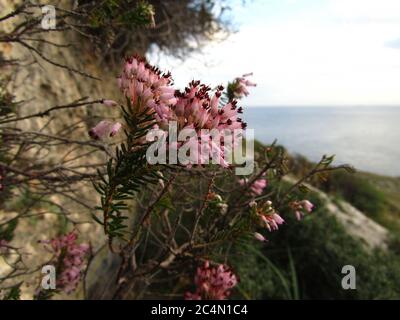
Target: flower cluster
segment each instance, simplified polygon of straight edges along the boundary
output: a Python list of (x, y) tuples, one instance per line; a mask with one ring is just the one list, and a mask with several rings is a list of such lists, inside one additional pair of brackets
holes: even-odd
[(242, 113), (243, 109), (237, 106), (237, 101), (233, 100), (225, 104), (220, 109), (220, 99), (224, 88), (219, 86), (214, 94), (210, 97), (211, 88), (197, 81), (192, 81), (183, 93), (179, 92), (176, 93), (178, 100), (175, 106), (172, 107), (172, 116), (170, 120), (177, 121), (179, 131), (188, 129), (197, 132), (186, 141), (186, 146), (195, 151), (191, 159), (191, 163), (200, 164), (208, 163), (210, 153), (215, 162), (227, 168), (228, 164), (224, 157), (225, 151), (230, 152), (235, 143), (235, 139), (229, 144), (224, 140), (226, 137), (220, 136), (213, 140), (212, 132), (223, 133), (227, 132), (232, 133), (236, 130), (246, 129), (246, 125), (238, 115)]
[(126, 58), (126, 62), (121, 75), (118, 79), (118, 85), (126, 97), (130, 99), (131, 103), (135, 108), (136, 112), (140, 113), (144, 111), (148, 108), (152, 109), (155, 113), (156, 120), (160, 123), (165, 123), (171, 115), (171, 106), (176, 104), (177, 100), (175, 96), (175, 90), (172, 86), (172, 79), (170, 73), (164, 74), (158, 69), (150, 65), (143, 58), (136, 56)]
[(221, 264), (212, 268), (207, 260), (203, 266), (197, 268), (197, 272), (195, 278), (196, 289), (195, 293), (186, 292), (185, 297), (186, 300), (223, 300), (227, 298), (230, 294), (232, 288), (236, 285), (238, 281), (237, 277), (228, 266)]
[(305, 200), (297, 201), (297, 200), (290, 203), (290, 207), (294, 210), (297, 220), (301, 220), (305, 213), (311, 213), (315, 207), (309, 200)]
[[(270, 231), (278, 230), (280, 225), (285, 222), (283, 218), (279, 215), (273, 207), (271, 201), (266, 201), (263, 205), (259, 205), (255, 203), (251, 206), (254, 208), (258, 218), (260, 226)], [(261, 234), (255, 231), (254, 236), (258, 241), (266, 241), (266, 238)]]
[[(255, 195), (261, 195), (264, 189), (266, 188), (268, 184), (266, 179), (262, 178), (260, 178), (253, 182), (250, 187), (251, 192)], [(241, 186), (245, 186), (248, 182), (248, 179), (240, 179), (239, 182)]]
[(107, 136), (108, 136), (112, 137), (116, 135), (121, 128), (122, 127), (121, 123), (117, 122), (113, 122), (105, 120), (104, 120), (100, 122), (96, 125), (96, 126), (89, 131), (89, 135), (94, 139), (96, 140), (101, 139)]
[(284, 223), (284, 219), (278, 214), (272, 206), (272, 202), (270, 201), (266, 201), (265, 206), (264, 204), (261, 208), (257, 208), (257, 215), (259, 216), (261, 225), (264, 227), (266, 227), (269, 231), (278, 230), (279, 226), (280, 225)]
[(248, 87), (254, 87), (257, 85), (246, 78), (253, 75), (252, 73), (247, 73), (249, 74), (245, 74), (241, 77), (236, 78), (235, 81), (229, 84), (229, 94), (234, 97), (238, 99), (240, 99), (244, 97), (249, 95)]
[(48, 241), (41, 241), (42, 243), (47, 244), (46, 248), (50, 250), (54, 254), (55, 264), (57, 267), (57, 289), (62, 290), (68, 294), (75, 290), (81, 278), (82, 271), (84, 268), (84, 258), (89, 250), (89, 245), (85, 244), (77, 244), (77, 234), (73, 231), (70, 233)]
[[(118, 78), (118, 85), (123, 93), (130, 102), (133, 110), (129, 110), (133, 116), (144, 112), (153, 113), (157, 124), (156, 128), (165, 131), (166, 138), (170, 123), (176, 124), (178, 133), (186, 129), (190, 130), (195, 133), (187, 138), (183, 143), (175, 143), (174, 148), (178, 149), (185, 145), (186, 149), (195, 150), (190, 156), (190, 164), (204, 164), (209, 163), (210, 157), (217, 163), (225, 167), (228, 166), (224, 156), (235, 143), (235, 135), (232, 136), (232, 143), (226, 143), (223, 133), (237, 129), (245, 129), (246, 125), (239, 116), (243, 112), (243, 108), (237, 106), (237, 101), (232, 99), (224, 104), (221, 99), (223, 87), (219, 85), (213, 93), (210, 87), (194, 80), (190, 82), (183, 92), (174, 89), (170, 73), (164, 73), (147, 63), (144, 59), (137, 56), (133, 56), (126, 59), (122, 74)], [(93, 138), (101, 139), (103, 137), (115, 135), (122, 125), (104, 120), (89, 132)], [(215, 138), (215, 132), (222, 134)], [(107, 105), (115, 105), (110, 101)]]

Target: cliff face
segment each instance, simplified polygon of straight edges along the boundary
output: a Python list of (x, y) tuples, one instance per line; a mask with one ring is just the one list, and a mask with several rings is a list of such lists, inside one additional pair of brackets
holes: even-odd
[[(6, 59), (17, 59), (21, 61), (21, 66), (12, 69), (14, 84), (12, 91), (18, 101), (30, 101), (19, 110), (21, 115), (30, 114), (41, 111), (53, 106), (65, 104), (84, 97), (91, 99), (106, 98), (118, 98), (118, 92), (116, 85), (116, 73), (99, 64), (98, 58), (94, 56), (93, 49), (85, 38), (79, 38), (76, 33), (66, 32), (48, 32), (43, 35), (39, 34), (38, 38), (45, 37), (46, 41), (63, 46), (52, 45), (41, 42), (36, 43), (30, 42), (36, 48), (47, 58), (60, 65), (67, 66), (72, 69), (79, 70), (96, 77), (101, 80), (91, 79), (52, 64), (47, 62), (37, 54), (16, 43), (0, 43), (0, 49)], [(63, 115), (62, 123), (76, 120), (80, 117), (91, 114), (91, 110), (76, 110)], [(11, 11), (15, 3), (20, 1), (0, 0), (0, 10), (2, 14)], [(46, 123), (47, 119), (36, 118), (25, 125), (30, 128), (39, 129)], [(18, 21), (16, 17), (2, 23), (1, 28), (6, 32), (11, 30)], [(72, 2), (73, 1), (59, 1), (63, 7), (68, 8)], [(56, 130), (60, 122), (56, 121), (50, 125)], [(36, 15), (43, 15), (38, 8)]]
[[(45, 34), (46, 40), (63, 46), (29, 42), (54, 63), (85, 72), (101, 80), (95, 80), (49, 63), (37, 54), (16, 43), (0, 43), (0, 51), (4, 59), (19, 59), (19, 65), (3, 68), (0, 76), (11, 76), (12, 80), (8, 89), (15, 97), (15, 101), (25, 101), (16, 109), (19, 116), (31, 115), (55, 106), (64, 105), (85, 97), (89, 100), (95, 100), (103, 98), (119, 100), (120, 96), (116, 81), (116, 73), (99, 64), (89, 44), (75, 34), (64, 32), (49, 32)], [(28, 266), (37, 266), (43, 261), (37, 261), (38, 256), (48, 259), (49, 255), (37, 241), (46, 239), (59, 233), (63, 223), (61, 214), (66, 207), (69, 213), (66, 218), (77, 223), (74, 227), (80, 231), (82, 240), (90, 241), (95, 249), (104, 242), (99, 225), (91, 223), (91, 218), (89, 212), (69, 199), (55, 192), (47, 197), (61, 209), (53, 206), (29, 209), (28, 214), (35, 214), (41, 211), (47, 212), (32, 219), (20, 219), (15, 233), (19, 235), (12, 242), (17, 247), (23, 247), (29, 254), (23, 259)], [(87, 130), (97, 122), (99, 116), (112, 116), (111, 111), (98, 104), (55, 112), (45, 117), (38, 117), (12, 124), (26, 132), (41, 132), (48, 135), (63, 136), (79, 141), (90, 141)], [(68, 163), (72, 166), (87, 163), (98, 163), (105, 159), (99, 153), (82, 157), (84, 150), (73, 145), (61, 144), (48, 149), (39, 147), (26, 153), (37, 158), (35, 165), (56, 165), (66, 160), (79, 159)], [(77, 193), (78, 198), (92, 207), (96, 205), (97, 197), (90, 183), (81, 184)], [(2, 16), (13, 10), (14, 5), (21, 1), (0, 0), (0, 11)], [(22, 298), (30, 298), (37, 283), (29, 276), (25, 281), (31, 286), (22, 288)], [(9, 32), (19, 20), (14, 18), (1, 23), (0, 32)], [(0, 212), (0, 223), (18, 215), (20, 212)], [(18, 201), (26, 201), (23, 191), (15, 189), (13, 200)], [(0, 276), (8, 272), (8, 266), (0, 261)], [(66, 9), (74, 1), (59, 1)], [(39, 9), (36, 14), (42, 15)], [(30, 165), (22, 164), (22, 168)], [(31, 232), (33, 227), (36, 232)], [(38, 38), (44, 36), (39, 34)]]
[(389, 239), (389, 231), (385, 228), (368, 217), (363, 213), (347, 202), (339, 200), (335, 201), (330, 197), (324, 193), (318, 190), (314, 190), (320, 197), (326, 201), (326, 205), (327, 213), (334, 216), (344, 225), (347, 232), (352, 236), (362, 241), (368, 248), (376, 248), (387, 249), (387, 243)]
[[(323, 201), (326, 214), (334, 216), (345, 228), (349, 235), (359, 240), (364, 244), (366, 248), (372, 249), (376, 248), (387, 249), (389, 238), (389, 231), (384, 227), (368, 217), (362, 212), (346, 201), (334, 199), (333, 197), (318, 189), (308, 184), (306, 184), (309, 189), (319, 197)], [(293, 178), (288, 178), (287, 180), (293, 183), (295, 182)]]

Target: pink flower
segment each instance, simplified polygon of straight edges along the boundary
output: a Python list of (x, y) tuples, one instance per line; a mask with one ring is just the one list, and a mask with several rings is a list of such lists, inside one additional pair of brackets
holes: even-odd
[(186, 292), (184, 296), (184, 299), (187, 300), (202, 300), (202, 299), (200, 295), (196, 293)]
[(272, 213), (274, 214), (261, 215), (261, 218), (264, 223), (266, 227), (269, 231), (278, 230), (280, 225), (284, 223), (284, 221), (281, 217), (281, 216), (276, 213)]
[[(227, 138), (222, 135), (214, 140), (201, 133), (203, 129), (212, 130), (222, 133), (226, 130), (245, 129), (246, 125), (239, 116), (243, 111), (242, 107), (237, 108), (237, 101), (233, 99), (223, 104), (220, 98), (224, 89), (222, 86), (218, 86), (213, 94), (210, 87), (197, 81), (191, 81), (184, 91), (177, 90), (173, 87), (171, 73), (163, 73), (155, 67), (147, 63), (145, 59), (138, 56), (133, 56), (126, 59), (122, 72), (118, 79), (118, 85), (123, 93), (130, 102), (130, 109), (126, 110), (134, 116), (142, 112), (152, 113), (160, 129), (165, 131), (168, 136), (170, 120), (178, 124), (178, 134), (187, 128), (195, 131), (196, 135), (188, 141), (176, 145), (177, 150), (184, 146), (196, 151), (185, 165), (189, 166), (196, 165), (204, 165), (213, 162), (225, 167), (230, 167), (225, 158), (239, 142), (238, 133), (233, 139), (232, 143), (225, 143)], [(118, 124), (111, 125), (108, 121), (104, 120), (88, 133), (95, 139), (101, 139), (109, 135), (113, 136), (122, 126)], [(252, 188), (257, 193), (266, 186), (266, 181), (259, 181)], [(104, 100), (104, 104), (112, 106), (117, 103), (111, 100)]]
[(237, 285), (238, 279), (229, 267), (221, 264), (212, 268), (207, 260), (202, 267), (198, 267), (195, 279), (196, 290), (195, 293), (185, 292), (185, 299), (190, 300), (225, 300), (230, 294), (233, 287)]
[(133, 56), (126, 59), (126, 63), (122, 74), (118, 80), (118, 84), (126, 97), (130, 98), (132, 104), (140, 113), (148, 107), (152, 108), (156, 113), (156, 117), (157, 121), (161, 121), (170, 117), (171, 108), (169, 107), (176, 104), (177, 100), (175, 97), (175, 89), (171, 86), (172, 82), (170, 73), (163, 74), (156, 68), (150, 65), (142, 58), (138, 56)]
[[(210, 98), (210, 87), (200, 83), (200, 81), (193, 81), (185, 88), (184, 92), (175, 91), (174, 94), (177, 100), (176, 104), (170, 106), (171, 112), (168, 119), (177, 121), (178, 127), (178, 132), (187, 129), (195, 129), (197, 136), (191, 138), (186, 147), (190, 146), (199, 151), (190, 158), (190, 165), (197, 164), (206, 164), (213, 160), (220, 165), (227, 168), (229, 165), (225, 159), (225, 152), (229, 152), (231, 149), (225, 146), (222, 133), (216, 139), (211, 139), (211, 135), (203, 134), (202, 129), (213, 130), (221, 133), (225, 130), (243, 129), (247, 126), (237, 115), (243, 111), (240, 107), (238, 110), (236, 101), (231, 101), (220, 107), (219, 105), (221, 93), (223, 87), (219, 86), (213, 96)], [(233, 146), (237, 145), (237, 140), (233, 139)]]
[(111, 126), (110, 132), (110, 136), (112, 137), (116, 135), (121, 128), (122, 127), (121, 123), (117, 122), (115, 123)]
[(277, 230), (279, 229), (279, 225), (283, 224), (285, 222), (283, 218), (278, 214), (272, 206), (272, 202), (271, 201), (267, 201), (266, 203), (259, 208), (258, 207), (257, 214), (259, 215), (261, 222), (261, 226), (265, 227), (270, 231)]
[(172, 116), (180, 124), (182, 129), (185, 127), (193, 125), (197, 130), (206, 129), (236, 129), (245, 128), (246, 126), (238, 116), (238, 114), (242, 112), (242, 109), (237, 109), (237, 101), (231, 101), (220, 108), (219, 103), (220, 98), (223, 87), (220, 85), (214, 95), (210, 98), (210, 87), (200, 83), (200, 81), (192, 81), (184, 92), (174, 92), (178, 99), (176, 105), (172, 107), (173, 112)]
[(257, 208), (257, 202), (253, 200), (249, 203), (249, 206), (252, 208)]
[(314, 205), (308, 200), (302, 200), (301, 203), (304, 209), (309, 213), (311, 213), (314, 207)]
[(112, 100), (103, 99), (102, 103), (107, 106), (109, 107), (113, 107), (118, 106), (118, 103)]
[(254, 235), (255, 239), (262, 242), (266, 242), (267, 241), (265, 237), (261, 234), (257, 232), (255, 232)]
[(89, 131), (89, 134), (93, 139), (98, 140), (104, 139), (106, 137), (111, 137), (115, 136), (122, 126), (118, 121), (114, 123), (110, 121), (104, 120), (102, 120), (94, 127)]
[(95, 140), (101, 139), (109, 135), (111, 125), (109, 121), (106, 121), (104, 120), (100, 122), (94, 127), (89, 131), (89, 135), (94, 139), (97, 139)]
[[(264, 178), (260, 178), (255, 181), (250, 185), (250, 189), (253, 194), (257, 195), (261, 195), (263, 191), (267, 186), (268, 183), (267, 182)], [(245, 186), (248, 182), (248, 179), (241, 179), (240, 181), (239, 179), (239, 183), (241, 186)]]
[(54, 255), (54, 265), (58, 266), (56, 285), (57, 289), (62, 290), (68, 294), (75, 290), (81, 278), (84, 267), (84, 258), (89, 250), (89, 245), (85, 244), (77, 244), (77, 234), (73, 231), (67, 234), (51, 240), (40, 241), (45, 244), (47, 249), (51, 251)]
[(233, 94), (236, 98), (240, 99), (244, 97), (249, 95), (248, 87), (252, 86), (253, 88), (257, 85), (247, 79), (246, 78), (253, 75), (253, 73), (247, 73), (249, 74), (245, 74), (241, 77), (236, 78), (232, 85), (233, 89)]
[(254, 194), (258, 195), (262, 194), (263, 191), (267, 185), (267, 181), (264, 179), (259, 179), (255, 181), (250, 188)]
[(315, 207), (309, 200), (305, 200), (297, 201), (298, 200), (294, 201), (289, 204), (292, 209), (293, 209), (297, 220), (301, 220), (305, 213), (311, 213)]

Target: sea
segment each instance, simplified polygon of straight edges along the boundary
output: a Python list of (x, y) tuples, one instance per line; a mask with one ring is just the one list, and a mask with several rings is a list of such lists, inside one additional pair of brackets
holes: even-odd
[(335, 164), (350, 164), (359, 170), (389, 176), (400, 177), (400, 107), (364, 107), (360, 106), (354, 107), (316, 107), (247, 107), (244, 112), (243, 117), (250, 128), (255, 130), (255, 138), (264, 143), (268, 144), (277, 139), (278, 143), (286, 147), (289, 152), (303, 155), (313, 161), (318, 161), (322, 155), (335, 155)]

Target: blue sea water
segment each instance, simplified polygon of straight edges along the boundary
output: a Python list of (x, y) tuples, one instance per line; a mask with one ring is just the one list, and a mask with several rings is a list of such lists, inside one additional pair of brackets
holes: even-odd
[(349, 163), (359, 170), (392, 176), (400, 176), (400, 107), (252, 107), (245, 109), (243, 117), (248, 124), (248, 128), (255, 129), (255, 138), (265, 143), (271, 143), (275, 138), (291, 152), (301, 154), (314, 161), (318, 161), (323, 154), (336, 154), (335, 164)]

